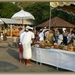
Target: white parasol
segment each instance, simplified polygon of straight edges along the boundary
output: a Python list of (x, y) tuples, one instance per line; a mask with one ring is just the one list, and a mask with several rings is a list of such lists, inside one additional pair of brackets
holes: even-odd
[(13, 19), (22, 20), (22, 26), (23, 24), (23, 20), (27, 20), (31, 19), (34, 20), (35, 19), (33, 15), (31, 13), (27, 12), (22, 9), (22, 10), (16, 13), (12, 16)]

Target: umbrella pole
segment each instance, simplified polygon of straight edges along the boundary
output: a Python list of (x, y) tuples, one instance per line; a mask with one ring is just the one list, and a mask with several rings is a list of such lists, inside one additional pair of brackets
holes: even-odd
[(49, 31), (50, 31), (51, 19), (51, 5), (50, 8), (50, 13), (49, 24)]
[(23, 25), (23, 18), (22, 20), (22, 27)]
[(23, 24), (24, 20), (22, 18), (22, 27), (24, 30), (24, 22)]

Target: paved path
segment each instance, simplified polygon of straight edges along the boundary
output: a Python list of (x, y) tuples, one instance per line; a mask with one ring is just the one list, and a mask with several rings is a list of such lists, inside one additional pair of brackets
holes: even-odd
[(54, 73), (58, 72), (56, 73), (61, 72), (71, 72), (66, 70), (60, 69), (58, 71), (55, 69), (57, 68), (49, 65), (42, 64), (44, 65), (35, 64), (37, 63), (35, 61), (31, 61), (32, 65), (33, 66), (27, 66), (22, 63), (19, 62), (19, 50), (17, 47), (16, 49), (11, 47), (12, 42), (11, 38), (7, 38), (9, 39), (5, 42), (3, 43), (0, 42), (0, 72), (1, 72), (5, 73), (3, 72), (13, 73), (11, 72), (16, 73), (50, 73), (54, 72), (52, 73), (56, 72)]

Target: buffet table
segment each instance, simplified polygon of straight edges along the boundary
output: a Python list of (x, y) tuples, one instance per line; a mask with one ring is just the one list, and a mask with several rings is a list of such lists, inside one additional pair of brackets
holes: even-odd
[(58, 49), (48, 49), (36, 47), (32, 46), (32, 60), (33, 60), (37, 62), (43, 63), (54, 66), (58, 68), (61, 68), (73, 71), (75, 71), (75, 52), (72, 52)]

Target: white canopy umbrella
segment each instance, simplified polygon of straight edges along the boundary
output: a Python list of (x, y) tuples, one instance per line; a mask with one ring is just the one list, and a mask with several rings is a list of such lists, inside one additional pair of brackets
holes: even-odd
[(16, 13), (12, 16), (13, 19), (22, 20), (22, 24), (23, 26), (23, 21), (27, 19), (28, 20), (30, 19), (34, 20), (35, 19), (33, 15), (31, 13), (27, 12), (22, 9), (22, 10)]

